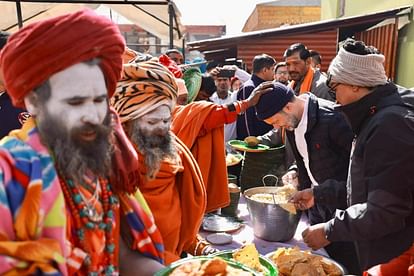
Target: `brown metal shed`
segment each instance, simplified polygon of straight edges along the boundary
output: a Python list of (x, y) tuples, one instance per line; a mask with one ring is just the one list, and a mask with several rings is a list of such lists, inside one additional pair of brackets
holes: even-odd
[[(399, 8), (367, 15), (327, 20), (285, 27), (245, 33), (227, 37), (204, 40), (187, 43), (188, 50), (198, 50), (204, 54), (206, 60), (210, 60), (223, 61), (228, 58), (242, 59), (247, 65), (247, 69), (251, 70), (253, 57), (258, 54), (265, 53), (273, 56), (280, 62), (283, 58), (283, 54), (286, 48), (293, 43), (300, 42), (304, 44), (310, 49), (314, 49), (321, 53), (322, 57), (322, 70), (326, 71), (330, 62), (335, 55), (338, 47), (338, 42), (353, 36), (357, 39), (365, 40), (369, 44), (376, 46), (386, 57), (386, 72), (390, 78), (394, 78), (395, 74), (395, 67), (396, 53), (398, 38), (398, 18), (411, 12), (411, 7), (405, 6)], [(388, 19), (392, 19), (379, 26), (381, 22)]]

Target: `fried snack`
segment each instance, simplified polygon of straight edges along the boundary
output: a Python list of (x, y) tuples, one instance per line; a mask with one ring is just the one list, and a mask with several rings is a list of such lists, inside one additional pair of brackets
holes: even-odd
[(257, 146), (259, 143), (259, 141), (257, 137), (253, 136), (249, 136), (245, 138), (244, 141), (249, 147), (257, 147)]
[(271, 258), (278, 268), (281, 276), (301, 275), (305, 275), (332, 276), (339, 276), (343, 275), (343, 274), (339, 267), (325, 258), (321, 256), (311, 254), (309, 251), (302, 251), (297, 247), (293, 248), (278, 248), (274, 253)]
[(299, 263), (295, 265), (290, 275), (293, 276), (319, 276), (318, 272), (317, 271), (312, 265), (304, 263)]
[(311, 255), (310, 258), (310, 265), (314, 267), (317, 271), (319, 276), (327, 276), (327, 274), (326, 274), (322, 264), (323, 260), (323, 257), (314, 255)]
[(197, 274), (200, 275), (210, 276), (221, 275), (227, 275), (227, 263), (223, 260), (219, 258), (215, 258), (210, 260), (209, 260), (202, 264), (201, 269), (202, 274)]
[(291, 255), (282, 255), (277, 258), (276, 261), (274, 261), (277, 266), (279, 271), (285, 275), (290, 275), (295, 265), (299, 263), (304, 263), (307, 261), (306, 257), (300, 254), (293, 254)]
[(236, 250), (233, 254), (233, 259), (259, 272), (263, 272), (263, 269), (261, 264), (260, 263), (259, 254), (254, 244), (249, 244), (242, 246), (240, 249)]
[(322, 259), (321, 263), (324, 270), (327, 275), (332, 276), (340, 276), (342, 275), (342, 271), (333, 263), (327, 261), (323, 259)]

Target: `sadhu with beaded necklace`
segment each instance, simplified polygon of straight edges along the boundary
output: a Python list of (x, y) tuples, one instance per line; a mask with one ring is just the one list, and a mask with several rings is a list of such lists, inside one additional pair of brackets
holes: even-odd
[(1, 66), (6, 88), (16, 106), (25, 107), (32, 115), (21, 128), (0, 142), (0, 238), (0, 274), (24, 275), (41, 273), (71, 275), (113, 275), (133, 273), (141, 275), (151, 275), (162, 267), (164, 255), (162, 239), (146, 204), (137, 188), (137, 156), (122, 130), (116, 113), (110, 110), (107, 99), (113, 92), (121, 71), (124, 42), (117, 27), (107, 19), (87, 10), (83, 10), (26, 26), (11, 36), (1, 55)]

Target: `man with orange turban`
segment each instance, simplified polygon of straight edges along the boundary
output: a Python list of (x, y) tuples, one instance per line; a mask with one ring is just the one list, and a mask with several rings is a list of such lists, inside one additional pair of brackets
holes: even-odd
[(152, 275), (161, 268), (164, 256), (162, 239), (147, 205), (137, 188), (138, 163), (136, 153), (123, 131), (116, 113), (108, 107), (108, 99), (114, 91), (121, 72), (124, 41), (116, 25), (87, 9), (42, 21), (26, 26), (10, 37), (8, 43), (1, 53), (0, 62), (6, 88), (14, 104), (19, 107), (25, 107), (33, 116), (24, 123), (22, 129), (15, 131), (0, 141), (0, 250), (0, 274), (15, 275), (51, 274), (81, 275)]
[(161, 232), (165, 245), (167, 263), (177, 260), (184, 251), (194, 255), (199, 255), (211, 252), (211, 247), (197, 236), (204, 213), (212, 211), (228, 205), (229, 201), (223, 132), (224, 123), (236, 120), (237, 114), (257, 102), (260, 94), (245, 101), (223, 106), (204, 101), (189, 104), (185, 106), (176, 105), (177, 93), (177, 85), (174, 77), (166, 67), (154, 61), (124, 64), (123, 74), (115, 93), (111, 100), (112, 105), (118, 113), (128, 136), (136, 147), (139, 157), (140, 181), (139, 186), (155, 217), (155, 221)]

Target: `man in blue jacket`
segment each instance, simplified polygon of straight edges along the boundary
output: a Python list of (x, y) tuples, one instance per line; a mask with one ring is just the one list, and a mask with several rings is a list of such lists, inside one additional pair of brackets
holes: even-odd
[[(246, 100), (257, 86), (264, 82), (273, 80), (274, 70), (276, 63), (274, 58), (266, 54), (262, 54), (254, 57), (253, 62), (253, 73), (250, 79), (244, 83), (242, 88), (238, 91), (237, 96), (237, 100)], [(242, 140), (248, 136), (257, 136), (262, 135), (266, 133), (272, 129), (270, 126), (261, 121), (257, 119), (254, 108), (248, 108), (245, 113), (238, 116), (236, 125), (237, 131), (237, 139)]]
[[(328, 221), (334, 217), (336, 208), (344, 208), (346, 204), (346, 189), (345, 182), (347, 175), (352, 138), (352, 132), (343, 115), (333, 109), (334, 103), (317, 97), (309, 92), (296, 97), (293, 90), (279, 83), (274, 83), (274, 89), (261, 97), (255, 108), (258, 119), (262, 120), (276, 128), (285, 128), (286, 136), (295, 157), (296, 164), (288, 174), (296, 174), (299, 179), (298, 190), (311, 189), (316, 197), (311, 203), (306, 206), (296, 204), (296, 207), (303, 210), (308, 209), (309, 222), (313, 225)], [(354, 245), (349, 242), (336, 242), (324, 247), (331, 257), (346, 267), (351, 274), (360, 274), (358, 262)]]

